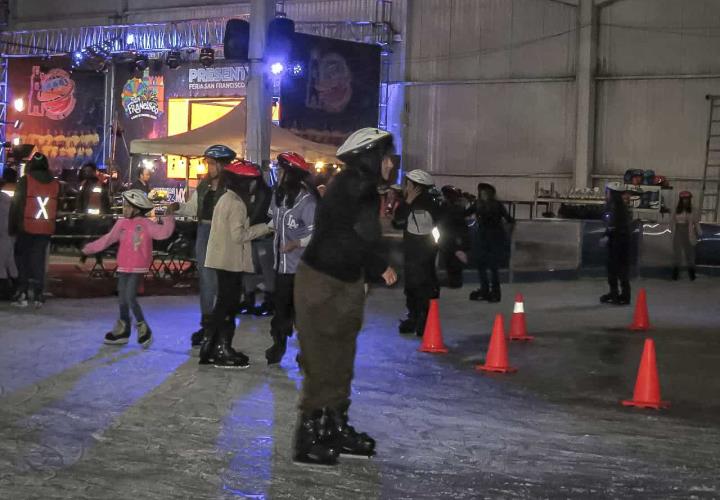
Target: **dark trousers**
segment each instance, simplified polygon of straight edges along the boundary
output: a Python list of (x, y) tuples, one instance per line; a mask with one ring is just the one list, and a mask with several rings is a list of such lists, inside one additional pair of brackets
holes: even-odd
[(292, 335), (295, 318), (294, 295), (295, 274), (281, 274), (277, 273), (275, 281), (275, 313), (271, 322), (271, 334), (274, 338), (284, 336), (289, 337)]
[(408, 318), (415, 326), (416, 331), (419, 335), (423, 335), (429, 307), (430, 299), (439, 297), (439, 286), (435, 266), (435, 253), (420, 262), (406, 262), (404, 268), (404, 273), (406, 304), (408, 312)]
[(464, 264), (456, 257), (455, 253), (457, 250), (453, 248), (448, 248), (440, 250), (440, 259), (441, 263), (445, 269), (448, 279), (448, 286), (456, 288), (462, 287), (463, 283), (463, 274)]
[(611, 294), (618, 295), (621, 289), (620, 295), (630, 298), (629, 270), (630, 264), (630, 240), (629, 236), (610, 236), (608, 240), (608, 255), (607, 266), (608, 282)]
[(477, 266), (479, 279), (482, 289), (486, 291), (492, 286), (493, 289), (499, 289), (500, 285), (499, 276), (499, 259), (495, 253), (491, 251), (481, 251), (476, 262)]
[(28, 296), (32, 295), (35, 300), (41, 300), (43, 295), (45, 281), (47, 254), (50, 241), (50, 235), (37, 235), (25, 233), (20, 233), (16, 239), (15, 254), (16, 262), (18, 269), (18, 292), (24, 293)]
[(299, 406), (302, 412), (307, 413), (326, 407), (337, 408), (350, 403), (351, 383), (353, 378), (357, 336), (362, 327), (365, 298), (363, 280), (348, 283), (319, 272), (302, 263), (298, 267), (295, 279), (294, 299), (296, 310), (296, 324), (300, 346), (304, 378)]
[(138, 287), (144, 275), (140, 273), (118, 273), (118, 295), (119, 301), (120, 319), (128, 325), (131, 324), (130, 310), (131, 310), (137, 322), (143, 322), (145, 321), (142, 309), (137, 300), (137, 295)]
[(213, 326), (217, 331), (221, 331), (227, 328), (235, 329), (235, 319), (239, 306), (239, 301), (243, 288), (243, 277), (244, 273), (221, 270), (217, 270), (218, 287), (217, 296), (213, 313)]

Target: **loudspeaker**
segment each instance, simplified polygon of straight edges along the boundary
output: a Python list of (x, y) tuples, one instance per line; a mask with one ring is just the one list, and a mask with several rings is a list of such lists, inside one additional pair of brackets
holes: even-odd
[(295, 32), (295, 23), (291, 19), (285, 18), (274, 18), (269, 25), (267, 35), (267, 43), (266, 52), (270, 58), (277, 59), (281, 59), (285, 60), (289, 57), (293, 36)]
[(247, 21), (239, 19), (230, 19), (226, 25), (224, 36), (224, 55), (225, 59), (234, 60), (248, 60), (249, 35), (250, 31), (250, 25)]

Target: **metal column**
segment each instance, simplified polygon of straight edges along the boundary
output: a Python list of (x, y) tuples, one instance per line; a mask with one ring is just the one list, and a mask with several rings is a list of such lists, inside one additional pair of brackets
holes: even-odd
[(9, 59), (5, 57), (0, 57), (0, 174), (2, 174), (5, 166), (7, 153), (4, 145), (7, 140), (7, 124), (8, 90), (8, 75)]

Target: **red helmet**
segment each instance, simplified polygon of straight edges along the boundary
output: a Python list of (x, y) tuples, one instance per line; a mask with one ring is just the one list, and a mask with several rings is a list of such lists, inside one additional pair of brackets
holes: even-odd
[(302, 171), (307, 173), (311, 172), (311, 166), (304, 158), (304, 157), (294, 152), (286, 152), (279, 154), (277, 158), (278, 162), (281, 167), (289, 167), (296, 168)]
[(235, 160), (225, 167), (224, 171), (231, 174), (241, 177), (256, 178), (262, 175), (260, 170), (258, 166), (251, 162), (246, 160), (241, 159), (239, 160)]
[(683, 191), (679, 193), (679, 197), (682, 198), (692, 198), (692, 193), (688, 191)]

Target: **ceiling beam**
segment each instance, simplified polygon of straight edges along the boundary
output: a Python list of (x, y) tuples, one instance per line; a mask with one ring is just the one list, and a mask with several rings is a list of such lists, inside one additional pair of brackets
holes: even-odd
[(578, 5), (578, 0), (547, 0), (549, 1), (575, 7), (579, 6)]

